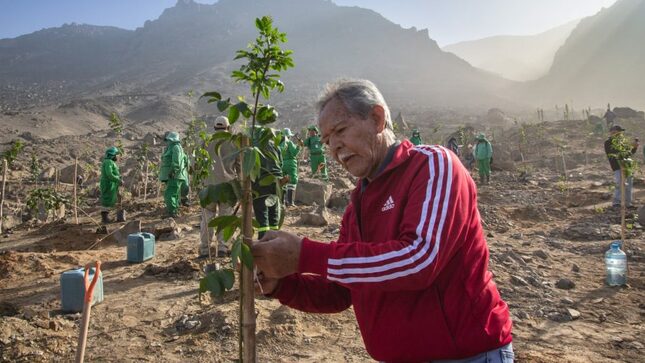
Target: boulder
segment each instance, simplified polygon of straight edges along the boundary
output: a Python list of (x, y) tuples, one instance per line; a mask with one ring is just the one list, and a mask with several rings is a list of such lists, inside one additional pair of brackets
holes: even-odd
[(144, 233), (145, 232), (151, 233), (155, 235), (156, 240), (160, 240), (165, 239), (170, 240), (179, 238), (181, 230), (177, 225), (173, 218), (165, 218), (159, 222), (143, 229)]
[(335, 191), (331, 196), (327, 202), (327, 207), (332, 209), (336, 209), (343, 210), (346, 208), (350, 201), (350, 192), (340, 191)]
[(322, 206), (317, 208), (314, 212), (302, 213), (299, 222), (300, 224), (308, 226), (314, 226), (319, 227), (328, 225), (328, 214), (325, 207)]
[(325, 206), (327, 201), (331, 195), (332, 191), (332, 185), (320, 180), (314, 179), (304, 178), (299, 181), (295, 202), (299, 205), (312, 205), (316, 204), (321, 206)]
[[(59, 182), (63, 183), (72, 184), (74, 183), (74, 176), (75, 166), (76, 165), (72, 164), (60, 170)], [(84, 180), (87, 180), (87, 176), (82, 164), (80, 162), (78, 165), (77, 175), (82, 176)]]
[(42, 171), (39, 177), (40, 182), (41, 181), (53, 181), (55, 180), (55, 176), (56, 170), (54, 167), (48, 167)]

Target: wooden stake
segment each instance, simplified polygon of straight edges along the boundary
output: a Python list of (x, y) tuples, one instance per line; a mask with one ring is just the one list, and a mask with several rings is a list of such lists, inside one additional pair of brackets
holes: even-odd
[(6, 158), (3, 158), (3, 172), (2, 187), (0, 203), (0, 233), (3, 233), (3, 226), (4, 228), (3, 219), (3, 210), (5, 195), (5, 189), (7, 174), (8, 164)]
[(74, 175), (73, 186), (73, 210), (74, 214), (75, 222), (78, 226), (79, 223), (77, 209), (77, 185), (78, 165), (78, 159), (76, 156), (75, 161)]
[(625, 181), (624, 170), (621, 165), (620, 174), (620, 182), (621, 204), (621, 239), (623, 242), (623, 250), (626, 250), (625, 246), (626, 240), (625, 242), (626, 232), (626, 225), (625, 221), (626, 217), (626, 213), (625, 198), (626, 200), (625, 193)]

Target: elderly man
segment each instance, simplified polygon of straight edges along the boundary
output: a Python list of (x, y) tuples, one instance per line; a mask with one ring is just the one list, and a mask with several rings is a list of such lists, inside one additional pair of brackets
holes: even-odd
[(441, 146), (413, 146), (409, 141), (397, 142), (393, 133), (389, 109), (378, 89), (371, 82), (363, 80), (345, 80), (328, 85), (318, 104), (319, 120), (323, 140), (336, 160), (359, 180), (344, 215), (338, 239), (332, 243), (319, 242), (283, 231), (271, 231), (251, 246), (265, 295), (279, 299), (282, 304), (307, 312), (328, 313), (339, 312), (353, 306), (367, 351), (375, 360), (391, 362), (457, 361), (462, 362), (513, 362), (511, 323), (508, 306), (501, 298), (488, 270), (488, 251), (477, 208), (476, 187), (472, 179), (454, 154)]

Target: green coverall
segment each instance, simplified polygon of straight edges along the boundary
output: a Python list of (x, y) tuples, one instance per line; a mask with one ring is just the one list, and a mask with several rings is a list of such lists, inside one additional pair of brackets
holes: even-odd
[(166, 183), (166, 189), (164, 193), (164, 199), (166, 204), (167, 212), (172, 216), (176, 216), (179, 208), (181, 190), (188, 181), (187, 164), (185, 154), (178, 139), (176, 141), (167, 139), (168, 145), (161, 158), (161, 164), (159, 177), (161, 181)]
[(118, 198), (118, 189), (121, 182), (120, 172), (118, 167), (113, 159), (114, 155), (106, 155), (102, 163), (101, 169), (100, 186), (101, 204), (103, 207), (110, 208), (116, 205)]
[(280, 145), (281, 153), (283, 158), (282, 171), (284, 176), (289, 176), (289, 180), (285, 186), (286, 194), (285, 192), (286, 200), (285, 204), (294, 205), (294, 194), (297, 187), (298, 179), (298, 156), (301, 149), (292, 141), (286, 137)]
[(422, 144), (423, 142), (418, 131), (416, 131), (412, 133), (412, 137), (410, 138), (410, 142), (414, 144), (415, 146), (418, 145)]
[(478, 137), (477, 142), (473, 151), (473, 156), (477, 162), (478, 168), (478, 172), (482, 183), (489, 181), (491, 169), (490, 165), (490, 161), (492, 157), (493, 153), (492, 145), (490, 143), (485, 137)]
[(326, 160), (324, 152), (324, 148), (319, 135), (314, 135), (309, 137), (304, 141), (304, 145), (309, 149), (310, 161), (312, 177), (315, 177), (317, 173), (320, 164), (324, 164), (321, 168), (321, 177), (326, 180), (328, 179), (327, 171), (326, 166)]
[[(280, 150), (271, 141), (268, 146), (278, 158), (277, 160), (267, 156), (261, 156), (261, 169), (260, 174), (256, 181), (252, 184), (253, 194), (253, 207), (255, 218), (259, 225), (258, 232), (258, 238), (262, 238), (268, 230), (279, 230), (280, 213), (281, 211), (279, 193), (280, 188), (278, 180), (283, 177), (282, 170), (282, 159)], [(275, 182), (268, 185), (260, 185), (260, 180), (272, 174), (275, 178)]]

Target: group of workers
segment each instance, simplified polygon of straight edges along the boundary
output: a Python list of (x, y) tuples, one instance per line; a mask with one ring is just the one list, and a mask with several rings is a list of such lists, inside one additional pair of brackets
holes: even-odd
[[(261, 235), (268, 230), (277, 229), (280, 217), (280, 204), (287, 206), (294, 206), (298, 179), (298, 160), (302, 145), (308, 148), (312, 176), (328, 181), (325, 147), (321, 141), (319, 129), (313, 125), (308, 128), (308, 137), (302, 142), (288, 127), (281, 131), (282, 137), (279, 145), (270, 144), (280, 159), (276, 161), (270, 158), (261, 158), (262, 172), (253, 187), (256, 196), (253, 202), (257, 220), (260, 225), (259, 231)], [(164, 199), (168, 216), (173, 217), (177, 216), (181, 204), (186, 204), (189, 192), (189, 159), (182, 147), (180, 138), (177, 132), (167, 132), (164, 137), (166, 146), (161, 157), (159, 180), (165, 184)], [(109, 212), (120, 201), (119, 188), (123, 183), (116, 161), (122, 150), (113, 146), (106, 150), (101, 169), (100, 190), (102, 211), (101, 215), (103, 224), (110, 223)], [(214, 185), (230, 181), (236, 178), (239, 173), (239, 167), (234, 156), (236, 149), (232, 144), (224, 143), (220, 149), (219, 154), (215, 152), (215, 143), (210, 143), (207, 149), (213, 161), (204, 185)], [(212, 205), (202, 211), (200, 256), (208, 255), (208, 249), (213, 238), (213, 231), (207, 224), (214, 216), (230, 213), (230, 205)], [(283, 190), (279, 193), (275, 185), (260, 185), (259, 181), (269, 174), (279, 177)], [(230, 131), (230, 125), (227, 117), (221, 116), (215, 120), (213, 132)], [(227, 253), (226, 248), (220, 235), (218, 252)], [(282, 195), (282, 200), (278, 201), (278, 195)]]
[[(464, 160), (468, 170), (472, 170), (474, 161), (475, 163), (476, 161), (480, 184), (486, 184), (490, 182), (491, 166), (493, 158), (493, 149), (491, 144), (484, 133), (480, 133), (476, 136), (474, 145), (467, 145), (468, 150), (469, 152), (464, 153)], [(461, 148), (454, 135), (447, 140), (446, 147), (459, 157), (462, 157)], [(415, 128), (413, 129), (409, 140), (414, 146), (422, 145), (423, 143), (419, 130)]]

